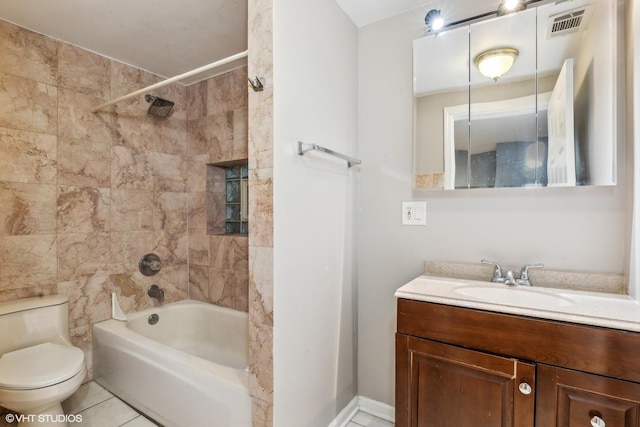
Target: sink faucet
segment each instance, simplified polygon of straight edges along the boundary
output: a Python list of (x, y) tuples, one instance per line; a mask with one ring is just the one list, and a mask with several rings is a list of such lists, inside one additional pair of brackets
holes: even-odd
[(529, 280), (529, 269), (532, 268), (542, 268), (545, 266), (542, 264), (535, 264), (531, 265), (526, 265), (521, 268), (520, 279), (517, 279), (516, 283), (517, 285), (526, 286), (531, 286), (531, 284)]
[(491, 281), (495, 283), (500, 283), (512, 286), (516, 285), (523, 286), (531, 286), (529, 278), (529, 268), (544, 268), (543, 264), (524, 265), (521, 269), (520, 278), (516, 279), (513, 270), (509, 269), (503, 278), (502, 273), (502, 267), (497, 263), (482, 259), (480, 263), (485, 264), (494, 265), (494, 274)]

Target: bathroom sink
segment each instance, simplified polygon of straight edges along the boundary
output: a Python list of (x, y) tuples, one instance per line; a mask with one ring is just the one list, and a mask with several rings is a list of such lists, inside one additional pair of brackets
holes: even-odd
[(571, 299), (561, 296), (541, 292), (528, 288), (526, 289), (504, 285), (500, 285), (500, 287), (474, 286), (465, 286), (456, 288), (455, 293), (493, 303), (512, 305), (530, 305), (550, 307), (566, 307), (574, 304)]

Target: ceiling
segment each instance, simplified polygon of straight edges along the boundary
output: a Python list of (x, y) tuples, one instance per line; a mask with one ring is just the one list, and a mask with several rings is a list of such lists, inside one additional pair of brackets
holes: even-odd
[[(0, 2), (0, 18), (23, 27), (167, 78), (187, 72), (243, 51), (247, 49), (247, 2), (240, 0), (110, 0), (106, 1), (68, 0), (6, 0)], [(357, 26), (361, 27), (416, 8), (438, 8), (458, 19), (497, 7), (498, 0), (335, 0)], [(247, 64), (245, 58), (227, 65), (182, 81), (187, 85)]]
[[(0, 18), (36, 32), (80, 47), (167, 78), (175, 76), (246, 50), (247, 46), (247, 1), (227, 0), (117, 0), (99, 1), (77, 0), (7, 0), (0, 2)], [(238, 67), (246, 63), (244, 59), (183, 81), (183, 84), (189, 84)]]

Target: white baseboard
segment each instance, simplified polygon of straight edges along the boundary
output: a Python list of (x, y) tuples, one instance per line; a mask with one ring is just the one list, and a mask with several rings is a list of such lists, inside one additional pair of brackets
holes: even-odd
[(387, 404), (362, 396), (357, 395), (352, 400), (338, 415), (329, 425), (328, 427), (344, 427), (348, 424), (358, 411), (361, 411), (385, 420), (391, 422), (395, 422), (395, 408)]
[(362, 396), (357, 396), (359, 403), (359, 410), (360, 410), (369, 414), (393, 423), (395, 422), (395, 407), (382, 402), (376, 401), (366, 397)]

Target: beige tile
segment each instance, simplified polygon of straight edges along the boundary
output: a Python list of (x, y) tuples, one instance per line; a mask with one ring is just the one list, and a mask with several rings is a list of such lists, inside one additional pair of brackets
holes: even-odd
[(122, 425), (122, 427), (154, 427), (158, 425), (143, 416), (138, 416), (138, 417)]
[(246, 267), (243, 269), (231, 269), (209, 268), (209, 302), (214, 304), (246, 312), (248, 311), (248, 274)]
[(91, 94), (99, 98), (106, 100), (111, 98), (110, 82), (111, 74), (111, 60), (105, 57), (75, 46), (65, 43), (60, 43), (58, 51), (58, 64), (59, 76), (58, 81), (59, 87), (71, 88), (80, 92)]
[(351, 421), (359, 426), (370, 427), (393, 427), (394, 424), (390, 422), (369, 414), (362, 411), (358, 411)]
[(0, 20), (0, 72), (11, 74), (55, 86), (57, 80), (58, 68), (57, 53), (59, 42), (5, 21)]
[(82, 425), (94, 427), (114, 427), (119, 426), (138, 417), (138, 413), (126, 404), (114, 397), (113, 397), (87, 409), (81, 412), (82, 418)]
[(0, 181), (49, 184), (55, 184), (57, 173), (57, 140), (56, 136), (4, 128), (0, 128)]
[(205, 203), (206, 195), (204, 192), (198, 192), (194, 193), (188, 193), (187, 197), (188, 211), (188, 227), (191, 229), (199, 229), (206, 230), (207, 226)]
[(57, 199), (57, 233), (78, 232), (106, 232), (110, 231), (110, 189), (90, 187), (58, 186)]
[(207, 114), (207, 109), (206, 105), (207, 101), (207, 82), (206, 80), (187, 86), (187, 120), (189, 121), (203, 117)]
[(0, 236), (39, 234), (50, 234), (55, 233), (55, 223), (56, 219), (55, 206), (55, 186), (46, 184), (0, 183), (0, 204), (3, 214), (0, 218)]
[(153, 190), (153, 185), (151, 164), (151, 159), (147, 153), (138, 150), (120, 146), (114, 146), (112, 150), (111, 170), (112, 188), (143, 190)]
[(210, 265), (210, 239), (206, 232), (204, 229), (193, 229), (189, 228), (189, 242), (188, 240), (189, 247), (189, 262), (191, 265), (208, 266)]
[(111, 183), (111, 141), (85, 140), (69, 138), (61, 138), (58, 143), (58, 184), (67, 185), (102, 187), (110, 187)]
[(274, 328), (250, 322), (249, 327), (249, 389), (251, 396), (267, 402), (273, 402), (273, 329)]
[(244, 108), (240, 108), (233, 111), (233, 139), (231, 156), (235, 159), (241, 159), (248, 158), (248, 111), (246, 107)]
[(259, 247), (251, 246), (249, 249), (249, 269), (250, 273), (249, 288), (249, 315), (252, 322), (269, 326), (273, 326), (273, 248), (269, 247)]
[(210, 236), (210, 266), (222, 269), (231, 269), (241, 271), (248, 271), (248, 238), (245, 236), (225, 235)]
[(82, 411), (105, 401), (113, 397), (112, 394), (94, 381), (91, 381), (80, 386), (80, 388), (70, 397), (62, 403), (64, 412), (67, 414), (77, 414)]
[(253, 397), (252, 400), (252, 411), (253, 427), (271, 427), (273, 424), (273, 404), (270, 402), (266, 402), (260, 399)]
[(249, 215), (251, 219), (251, 225), (249, 229), (250, 240), (252, 245), (273, 247), (273, 194), (272, 169), (257, 169), (255, 170), (250, 170), (249, 179), (249, 189), (251, 196), (249, 202)]
[(129, 190), (113, 189), (111, 192), (111, 208), (110, 212), (113, 231), (124, 231), (149, 230), (153, 228), (154, 204), (154, 195), (151, 191), (145, 190)]
[[(121, 273), (138, 271), (138, 264), (140, 259), (147, 253), (157, 252), (157, 236), (153, 230), (137, 230), (139, 231), (129, 230), (131, 231), (113, 232), (109, 235), (112, 257), (112, 273)], [(163, 263), (167, 261), (161, 256)]]
[(0, 73), (0, 80), (2, 84), (0, 88), (0, 127), (10, 128), (41, 133), (51, 135), (57, 135), (58, 115), (57, 107), (58, 101), (58, 89), (54, 86), (8, 74)]
[(160, 192), (186, 192), (187, 170), (187, 164), (185, 159), (179, 156), (157, 153), (151, 153), (151, 159), (153, 183), (153, 190)]
[(188, 219), (187, 212), (187, 194), (175, 192), (161, 192), (155, 194), (153, 205), (153, 228), (157, 230), (175, 230), (181, 232), (186, 232)]
[(87, 325), (71, 329), (70, 330), (70, 337), (72, 345), (73, 345), (79, 348), (83, 351), (85, 358), (84, 362), (85, 362), (87, 373), (85, 377), (85, 381), (92, 381), (94, 376), (93, 371), (93, 359), (92, 330), (92, 325)]
[(111, 73), (112, 97), (119, 97), (139, 89), (159, 82), (163, 80), (162, 78), (151, 73), (117, 61), (112, 61), (111, 68)]
[(98, 277), (83, 278), (76, 280), (58, 283), (58, 293), (69, 296), (70, 306), (70, 311), (69, 316), (70, 328), (75, 328), (88, 325), (105, 320), (111, 317), (111, 296), (112, 288), (109, 276), (96, 276)]
[(248, 137), (249, 169), (256, 169), (273, 168), (273, 90), (268, 88), (263, 91), (249, 94), (248, 127)]
[(200, 117), (188, 121), (186, 125), (187, 151), (187, 155), (192, 157), (195, 156), (206, 155), (208, 163), (209, 151), (208, 142), (205, 135), (205, 128), (206, 118)]
[(116, 126), (115, 143), (118, 145), (141, 151), (151, 150), (155, 139), (161, 138), (161, 130), (158, 126), (154, 117), (148, 115), (147, 112), (149, 105), (142, 96), (123, 101), (115, 106), (117, 115), (115, 120)]
[(0, 237), (0, 283), (0, 290), (4, 291), (13, 289), (26, 288), (33, 286), (50, 286), (56, 284), (56, 254), (57, 244), (55, 235), (35, 235), (31, 236), (12, 236)]
[(111, 265), (110, 234), (104, 233), (67, 233), (58, 235), (58, 281), (62, 282), (74, 280), (85, 277), (102, 276), (110, 273)]
[(91, 109), (104, 101), (104, 99), (72, 89), (66, 88), (58, 88), (58, 137), (61, 139), (83, 140), (87, 143), (97, 142), (103, 144), (112, 144), (114, 140), (114, 115), (107, 110), (102, 110), (97, 113), (92, 113)]
[(186, 190), (189, 192), (202, 192), (206, 191), (207, 187), (206, 183), (207, 179), (207, 170), (209, 166), (207, 164), (209, 155), (204, 154), (187, 158), (187, 173)]
[(226, 193), (219, 193), (207, 192), (206, 195), (205, 205), (206, 219), (206, 230), (209, 235), (213, 235), (225, 233), (226, 227)]
[(196, 265), (189, 265), (189, 298), (195, 300), (207, 302), (210, 302), (209, 295), (209, 267)]
[(24, 288), (13, 289), (5, 290), (0, 290), (0, 302), (11, 301), (19, 299), (47, 295), (53, 295), (58, 294), (57, 286), (54, 282), (50, 284), (40, 285), (35, 285)]

